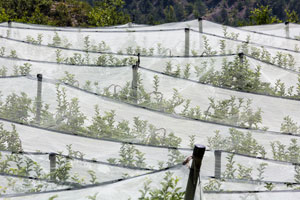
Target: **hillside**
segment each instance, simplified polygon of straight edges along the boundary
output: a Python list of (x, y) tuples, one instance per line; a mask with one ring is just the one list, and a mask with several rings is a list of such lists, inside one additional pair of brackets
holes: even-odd
[(222, 0), (107, 0), (103, 1), (97, 0), (51, 0), (47, 1), (43, 0), (20, 0), (16, 1), (10, 0), (0, 2), (0, 22), (11, 20), (12, 21), (27, 23), (44, 24), (58, 26), (103, 26), (119, 24), (123, 24), (132, 21), (143, 24), (160, 24), (170, 22), (184, 21), (194, 19), (201, 17), (208, 20), (224, 24), (237, 26), (251, 24), (250, 17), (253, 10), (261, 5), (268, 6), (271, 10), (270, 15), (275, 16), (282, 21), (285, 21), (287, 17), (285, 10), (294, 11), (296, 16), (300, 11), (300, 1), (296, 0), (239, 0), (241, 1), (233, 0), (226, 1)]
[(272, 14), (277, 16), (280, 20), (285, 20), (286, 16), (284, 10), (286, 9), (295, 11), (300, 14), (300, 1), (296, 0), (230, 0), (226, 1), (220, 0), (164, 0), (160, 1), (156, 0), (126, 0), (126, 6), (127, 12), (131, 15), (135, 15), (135, 21), (138, 23), (153, 24), (174, 21), (181, 21), (193, 19), (202, 16), (208, 20), (233, 25), (249, 24), (250, 11), (259, 5), (269, 5), (273, 12)]

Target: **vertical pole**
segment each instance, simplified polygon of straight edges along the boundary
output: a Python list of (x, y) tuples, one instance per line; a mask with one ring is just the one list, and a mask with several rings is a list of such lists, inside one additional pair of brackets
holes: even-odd
[(189, 28), (185, 28), (185, 54), (184, 55), (188, 57), (189, 56), (190, 46), (190, 29)]
[(129, 22), (128, 25), (129, 28), (132, 28), (133, 27), (132, 22)]
[(42, 103), (42, 80), (43, 78), (42, 74), (37, 74), (37, 91), (36, 108), (36, 123), (39, 124), (40, 124), (40, 122), (41, 118), (40, 118)]
[(240, 61), (241, 64), (243, 64), (244, 60), (244, 53), (242, 52), (238, 54)]
[(285, 26), (286, 38), (290, 38), (289, 26), (289, 22), (287, 20), (285, 23)]
[(200, 17), (198, 18), (199, 28), (199, 32), (202, 33), (203, 33), (203, 21), (202, 17)]
[(50, 166), (50, 178), (51, 180), (55, 180), (56, 178), (54, 174), (54, 173), (56, 169), (56, 155), (55, 153), (51, 153), (49, 154)]
[[(185, 198), (185, 200), (194, 200), (196, 190), (197, 182), (199, 177), (201, 165), (202, 165), (202, 161), (205, 151), (206, 147), (202, 145), (198, 144), (197, 143), (194, 147), (193, 154), (193, 158), (192, 165), (190, 169), (189, 177), (186, 189)], [(201, 196), (200, 199), (201, 200)]]
[(138, 103), (137, 98), (138, 98), (137, 93), (138, 86), (137, 88), (138, 82), (138, 70), (140, 63), (140, 54), (138, 54), (138, 62), (137, 60), (136, 65), (133, 65), (132, 68), (132, 92), (133, 102), (137, 104)]
[(216, 179), (220, 179), (221, 177), (221, 153), (223, 153), (219, 150), (215, 150), (217, 151), (214, 151), (215, 159), (215, 170), (214, 174), (216, 175), (214, 175)]
[(8, 20), (8, 27), (11, 28), (12, 26), (12, 24), (11, 20)]

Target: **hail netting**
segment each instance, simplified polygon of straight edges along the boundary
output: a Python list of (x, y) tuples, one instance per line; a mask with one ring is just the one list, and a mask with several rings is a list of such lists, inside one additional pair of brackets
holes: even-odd
[[(191, 156), (193, 145), (199, 143), (207, 146), (201, 169), (201, 185), (197, 187), (196, 195), (199, 200), (200, 192), (207, 199), (270, 198), (278, 198), (287, 193), (296, 198), (300, 179), (299, 136), (300, 130), (299, 123), (299, 54), (297, 49), (298, 41), (284, 38), (286, 32), (272, 37), (263, 26), (261, 33), (223, 26), (202, 20), (203, 33), (199, 32), (199, 21), (172, 23), (154, 26), (134, 25), (87, 29), (41, 26), (12, 23), (11, 27), (1, 23), (0, 32), (0, 75), (1, 104), (0, 115), (1, 153), (0, 194), (9, 199), (66, 199), (70, 198), (83, 199), (139, 199), (144, 191), (164, 188), (164, 182), (174, 185), (174, 190), (185, 191), (189, 170), (188, 166), (180, 166), (187, 156)], [(297, 25), (289, 24), (290, 37), (296, 37)], [(135, 63), (139, 65), (136, 78), (132, 67)], [(282, 31), (285, 27), (281, 24), (272, 28)], [(23, 196), (29, 192), (35, 193)]]

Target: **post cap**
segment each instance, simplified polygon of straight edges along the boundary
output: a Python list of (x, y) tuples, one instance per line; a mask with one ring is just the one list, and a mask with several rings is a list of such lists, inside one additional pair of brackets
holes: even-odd
[(198, 17), (198, 21), (202, 21), (204, 19), (202, 17)]
[(287, 21), (286, 20), (285, 25), (288, 25), (290, 23)]
[(138, 67), (138, 65), (132, 65), (132, 69), (137, 69)]
[(37, 74), (37, 78), (40, 82), (43, 78), (43, 75), (41, 74)]
[(240, 58), (244, 56), (244, 54), (245, 53), (241, 52), (239, 53), (238, 54), (238, 55)]
[(202, 159), (204, 155), (206, 148), (204, 145), (199, 144), (195, 144), (193, 152), (193, 157), (200, 159)]
[(49, 159), (51, 159), (56, 156), (56, 153), (52, 153), (54, 152), (50, 153), (49, 154)]
[(189, 28), (185, 28), (185, 32), (187, 32), (191, 30)]

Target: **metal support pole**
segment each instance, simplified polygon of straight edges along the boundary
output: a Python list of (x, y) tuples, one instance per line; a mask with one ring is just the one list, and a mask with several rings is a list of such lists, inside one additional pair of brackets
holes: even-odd
[(200, 17), (198, 18), (199, 28), (199, 32), (202, 33), (203, 33), (203, 21), (202, 17)]
[(289, 26), (289, 22), (287, 20), (285, 23), (285, 26), (286, 38), (290, 38)]
[(137, 94), (138, 86), (138, 70), (140, 63), (140, 54), (138, 54), (138, 60), (135, 65), (132, 66), (132, 94), (133, 102), (137, 104), (138, 103), (137, 98), (138, 98)]
[[(193, 151), (193, 159), (192, 164), (190, 170), (189, 177), (186, 189), (185, 198), (185, 200), (194, 200), (196, 190), (197, 182), (199, 177), (201, 165), (202, 165), (202, 161), (205, 151), (206, 147), (202, 145), (198, 144), (196, 144)], [(201, 196), (200, 199), (201, 200)]]
[(50, 178), (51, 180), (55, 180), (56, 178), (54, 174), (54, 173), (56, 170), (56, 155), (55, 153), (51, 153), (49, 154), (50, 166)]
[(220, 179), (221, 177), (221, 153), (223, 153), (219, 150), (215, 150), (217, 151), (214, 151), (215, 159), (215, 170), (214, 174), (216, 175), (214, 175), (216, 179)]
[(188, 57), (189, 56), (190, 46), (190, 29), (189, 28), (185, 28), (185, 54), (184, 55)]
[(242, 52), (238, 54), (240, 61), (241, 64), (243, 64), (244, 60), (244, 53)]
[(36, 123), (39, 124), (40, 124), (40, 122), (41, 118), (40, 118), (42, 103), (42, 81), (43, 77), (42, 74), (37, 74), (37, 90), (36, 107)]
[(132, 22), (129, 22), (128, 25), (129, 28), (132, 28), (133, 27)]

